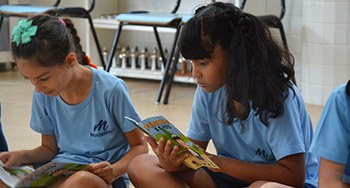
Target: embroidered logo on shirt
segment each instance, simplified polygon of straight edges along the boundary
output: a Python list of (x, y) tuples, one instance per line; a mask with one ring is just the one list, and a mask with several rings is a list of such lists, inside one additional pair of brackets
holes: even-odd
[(94, 132), (90, 133), (90, 137), (100, 137), (110, 134), (115, 130), (113, 129), (109, 130), (109, 125), (108, 125), (106, 120), (101, 120), (94, 126), (93, 131)]
[(258, 148), (255, 153), (255, 155), (261, 156), (262, 157), (268, 161), (273, 161), (274, 160), (273, 157), (269, 157), (269, 154), (263, 149)]

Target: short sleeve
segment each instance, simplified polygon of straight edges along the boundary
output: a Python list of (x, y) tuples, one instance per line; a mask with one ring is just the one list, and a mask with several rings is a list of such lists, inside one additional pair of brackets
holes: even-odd
[(336, 162), (345, 164), (347, 160), (347, 156), (349, 155), (350, 141), (350, 100), (348, 96), (346, 96), (344, 89), (334, 91), (329, 98), (325, 106), (318, 124), (316, 129), (316, 133), (311, 147), (312, 151), (319, 156)]
[(211, 139), (209, 125), (208, 115), (206, 109), (207, 109), (207, 105), (203, 91), (201, 88), (197, 87), (197, 89), (195, 93), (194, 100), (192, 107), (192, 112), (190, 120), (190, 124), (187, 130), (186, 135), (188, 137), (194, 140), (203, 141), (208, 141)]
[(129, 95), (127, 86), (125, 82), (121, 80), (119, 80), (119, 81), (116, 85), (114, 91), (113, 91), (111, 96), (109, 99), (110, 107), (109, 107), (112, 114), (111, 114), (114, 119), (120, 127), (121, 128), (123, 132), (128, 132), (136, 128), (136, 127), (133, 122), (129, 121), (124, 117), (127, 116), (137, 121), (141, 121), (141, 119), (137, 113)]
[(293, 95), (291, 92), (288, 97), (284, 103), (284, 112), (282, 116), (274, 119), (270, 119), (271, 121), (269, 125), (271, 131), (268, 132), (269, 136), (268, 137), (268, 141), (271, 148), (274, 153), (277, 161), (284, 157), (289, 155), (306, 152), (306, 149), (304, 139), (302, 126), (311, 126), (311, 121), (310, 124), (306, 124), (302, 125), (300, 113), (307, 113), (305, 112), (301, 112), (300, 108), (297, 104), (297, 99), (298, 95)]
[(45, 97), (49, 97), (35, 91), (34, 91), (32, 96), (32, 111), (30, 125), (31, 129), (41, 134), (54, 134), (54, 130), (53, 125), (46, 108), (47, 100), (46, 102)]

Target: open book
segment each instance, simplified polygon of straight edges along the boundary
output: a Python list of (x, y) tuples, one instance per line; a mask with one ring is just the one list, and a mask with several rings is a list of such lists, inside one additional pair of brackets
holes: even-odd
[(0, 161), (0, 178), (4, 183), (10, 187), (46, 187), (52, 184), (61, 178), (67, 176), (71, 175), (77, 171), (86, 169), (89, 165), (85, 164), (63, 163), (59, 163), (51, 162), (44, 165), (40, 167), (35, 170), (28, 166), (15, 167), (8, 169), (4, 168), (4, 165), (2, 161)]
[(135, 121), (135, 120), (125, 116), (125, 118), (133, 122), (144, 132), (152, 138), (157, 142), (163, 137), (165, 141), (170, 140), (172, 141), (172, 146), (176, 145), (180, 146), (180, 150), (177, 155), (182, 155), (186, 153), (192, 154), (184, 160), (184, 164), (188, 167), (196, 170), (201, 167), (207, 167), (217, 169), (219, 168), (215, 163), (192, 142), (184, 135), (172, 124), (163, 116), (157, 116), (148, 118), (139, 122)]

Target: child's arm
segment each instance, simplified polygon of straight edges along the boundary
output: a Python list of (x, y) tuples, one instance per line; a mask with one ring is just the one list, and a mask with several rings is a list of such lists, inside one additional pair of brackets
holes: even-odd
[(272, 181), (296, 187), (303, 187), (305, 179), (305, 164), (304, 153), (299, 153), (301, 154), (296, 154), (285, 157), (273, 164), (266, 164), (250, 163), (230, 158), (223, 157), (217, 156), (211, 156), (211, 158), (220, 168), (219, 172), (232, 176), (251, 183), (260, 180)]
[(9, 152), (4, 152), (0, 154), (0, 160), (4, 162), (5, 167), (19, 166), (23, 165), (27, 165), (35, 163), (42, 163), (47, 162), (54, 158), (58, 151), (58, 149), (55, 137), (52, 135), (42, 135), (42, 138), (41, 145), (33, 149), (29, 150), (21, 150)]
[(342, 179), (344, 172), (344, 164), (336, 163), (332, 161), (321, 158), (320, 161), (319, 178), (318, 185), (319, 183), (319, 188), (321, 188), (325, 187), (325, 188), (330, 187), (349, 188), (350, 186), (349, 184), (347, 184), (343, 183)]
[(89, 171), (93, 172), (94, 173), (104, 179), (107, 183), (111, 183), (127, 172), (127, 168), (132, 159), (138, 155), (149, 152), (148, 151), (148, 147), (146, 143), (141, 140), (144, 135), (142, 131), (138, 129), (135, 129), (131, 131), (124, 134), (130, 146), (130, 150), (125, 154), (125, 156), (115, 163), (111, 165), (106, 165), (106, 162), (102, 162), (97, 164), (93, 164), (89, 167)]
[(138, 155), (146, 153), (148, 153), (148, 147), (146, 143), (142, 141), (142, 136), (143, 138), (144, 134), (140, 129), (135, 129), (131, 131), (124, 134), (130, 146), (130, 150), (126, 153), (124, 157), (117, 162), (112, 165), (114, 170), (114, 175), (116, 179), (127, 172), (127, 168), (132, 159)]

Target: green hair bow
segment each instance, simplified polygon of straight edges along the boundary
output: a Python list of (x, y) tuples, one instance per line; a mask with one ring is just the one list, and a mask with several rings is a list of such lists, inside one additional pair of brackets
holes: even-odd
[(32, 20), (27, 21), (29, 20), (22, 19), (24, 20), (20, 20), (17, 26), (15, 26), (12, 32), (12, 42), (16, 42), (16, 45), (19, 46), (19, 44), (25, 44), (31, 41), (31, 37), (36, 35), (37, 30), (37, 26), (32, 25)]

